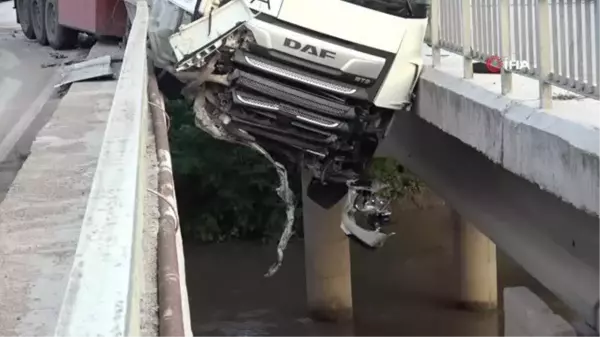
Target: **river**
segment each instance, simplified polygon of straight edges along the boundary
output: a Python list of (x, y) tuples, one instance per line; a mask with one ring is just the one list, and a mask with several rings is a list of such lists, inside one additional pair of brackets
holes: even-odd
[[(476, 313), (459, 310), (454, 305), (456, 270), (453, 260), (452, 228), (449, 209), (440, 199), (430, 198), (421, 208), (407, 206), (395, 213), (393, 229), (397, 234), (380, 250), (368, 251), (354, 243), (351, 248), (353, 293), (355, 320), (350, 326), (316, 323), (306, 316), (303, 244), (300, 240), (293, 241), (288, 248), (282, 269), (271, 280), (262, 277), (275, 257), (274, 247), (250, 243), (233, 243), (202, 245), (186, 245), (186, 271), (194, 335), (247, 336), (264, 335), (502, 335), (502, 312)], [(509, 286), (524, 285), (541, 295), (553, 309), (568, 313), (559, 301), (499, 250), (498, 255), (499, 289)]]

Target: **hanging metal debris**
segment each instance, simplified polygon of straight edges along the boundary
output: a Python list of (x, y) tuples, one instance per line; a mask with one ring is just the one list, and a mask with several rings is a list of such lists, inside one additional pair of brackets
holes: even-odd
[[(373, 182), (367, 185), (360, 185), (355, 181), (351, 181), (347, 183), (349, 187), (348, 200), (342, 216), (341, 228), (346, 234), (351, 236), (370, 248), (378, 248), (382, 246), (389, 237), (395, 235), (393, 232), (388, 234), (382, 232), (382, 227), (389, 223), (391, 215), (391, 201), (383, 196), (380, 192), (388, 187), (378, 182)], [(359, 221), (357, 214), (361, 218)]]

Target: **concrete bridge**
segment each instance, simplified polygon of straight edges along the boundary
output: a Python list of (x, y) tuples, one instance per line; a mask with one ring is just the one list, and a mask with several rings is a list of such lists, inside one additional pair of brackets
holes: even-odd
[[(598, 1), (558, 0), (432, 0), (429, 46), (423, 49), (428, 65), (421, 78), (416, 106), (410, 113), (399, 113), (378, 154), (397, 158), (454, 208), (461, 226), (457, 230), (464, 265), (462, 302), (497, 305), (494, 245), (509, 255), (578, 314), (580, 321), (567, 323), (543, 312), (539, 305), (522, 300), (528, 296), (518, 293), (520, 301), (505, 300), (507, 334), (534, 335), (594, 334), (598, 334), (599, 160), (600, 95), (599, 90), (600, 7)], [(114, 64), (119, 79), (74, 83), (57, 104), (55, 112), (33, 141), (25, 126), (17, 133), (8, 130), (0, 145), (6, 167), (20, 166), (19, 154), (32, 143), (30, 156), (23, 164), (0, 208), (0, 335), (112, 336), (117, 335), (191, 336), (182, 246), (174, 195), (162, 103), (147, 69), (146, 39), (149, 17), (146, 2), (139, 2), (121, 66)], [(348, 243), (327, 246), (322, 243), (346, 240), (338, 229), (340, 210), (323, 211), (305, 201), (306, 248), (329, 255), (330, 259), (306, 258), (309, 307), (317, 303), (343, 303), (332, 315), (340, 315), (352, 309)], [(493, 58), (528, 62), (529, 68), (502, 69), (500, 74), (474, 74), (472, 63)], [(15, 125), (29, 126), (44, 110), (42, 105), (16, 118)], [(118, 48), (96, 44), (87, 57), (124, 53)], [(6, 40), (0, 38), (0, 64), (7, 63)], [(527, 311), (529, 306), (540, 312), (534, 318), (514, 313)], [(46, 81), (52, 86), (55, 72), (48, 72)], [(28, 85), (27, 79), (12, 78), (13, 83)], [(12, 116), (5, 107), (2, 118)], [(0, 87), (9, 88), (3, 76)], [(308, 270), (326, 270), (323, 275)], [(326, 261), (336, 261), (336, 269)]]

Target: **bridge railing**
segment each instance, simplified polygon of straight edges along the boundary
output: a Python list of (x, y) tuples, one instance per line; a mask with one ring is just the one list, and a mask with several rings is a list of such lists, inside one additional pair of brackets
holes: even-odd
[(463, 55), (465, 65), (464, 78), (473, 78), (472, 61), (500, 60), (504, 62), (501, 77), (502, 94), (506, 94), (512, 91), (512, 73), (518, 73), (539, 80), (540, 103), (542, 108), (550, 108), (552, 104), (552, 85), (595, 99), (600, 99), (600, 0), (431, 0), (430, 33), (428, 37), (433, 49), (433, 66), (440, 66), (440, 48)]
[(135, 18), (130, 32), (116, 89), (92, 186), (90, 193), (73, 264), (55, 332), (55, 336), (139, 336), (139, 309), (143, 275), (141, 271), (143, 212), (146, 178), (145, 148), (147, 125), (147, 67), (146, 40), (148, 25), (148, 7), (145, 1), (138, 1)]

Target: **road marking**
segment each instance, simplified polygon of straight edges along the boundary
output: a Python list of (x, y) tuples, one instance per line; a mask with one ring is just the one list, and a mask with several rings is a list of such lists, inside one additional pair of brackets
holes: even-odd
[(39, 93), (37, 97), (27, 109), (23, 113), (17, 123), (13, 125), (8, 133), (0, 143), (0, 162), (6, 157), (7, 157), (26, 131), (42, 110), (47, 101), (51, 98), (55, 91), (54, 84), (59, 80), (59, 73), (57, 70), (49, 80), (44, 88)]

